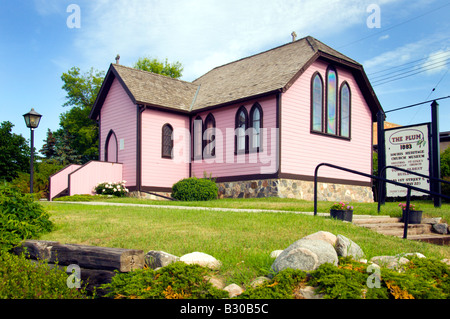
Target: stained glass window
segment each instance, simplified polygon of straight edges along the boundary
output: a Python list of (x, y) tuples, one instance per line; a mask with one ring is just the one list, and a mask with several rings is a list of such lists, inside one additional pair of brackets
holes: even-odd
[(250, 115), (251, 113), (251, 125), (252, 129), (251, 144), (251, 148), (256, 151), (259, 151), (261, 147), (261, 133), (262, 121), (261, 110), (259, 104), (255, 104), (252, 109)]
[(194, 138), (193, 136), (194, 142), (193, 148), (194, 152), (194, 159), (202, 159), (203, 138), (203, 123), (202, 118), (198, 116), (194, 121)]
[(337, 103), (336, 99), (337, 93), (337, 78), (336, 71), (330, 68), (327, 73), (327, 133), (332, 134), (337, 134), (337, 123), (336, 119)]
[(248, 118), (247, 112), (245, 108), (241, 107), (238, 111), (236, 121), (236, 134), (237, 132), (236, 141), (236, 151), (237, 153), (241, 153), (246, 151), (246, 134)]
[(209, 114), (206, 119), (205, 122), (205, 129), (206, 129), (204, 134), (205, 136), (205, 155), (208, 156), (215, 156), (215, 120), (213, 115)]
[(340, 124), (341, 129), (340, 130), (340, 135), (344, 137), (350, 137), (350, 91), (349, 87), (346, 82), (341, 88), (340, 97), (340, 111), (341, 115)]
[(171, 125), (169, 124), (165, 124), (162, 129), (162, 157), (167, 158), (172, 158), (173, 142), (173, 136), (172, 138), (173, 133), (173, 129)]
[(319, 74), (316, 74), (313, 80), (312, 86), (312, 100), (313, 98), (312, 105), (312, 130), (317, 131), (322, 131), (322, 125), (323, 103), (323, 85), (322, 80)]

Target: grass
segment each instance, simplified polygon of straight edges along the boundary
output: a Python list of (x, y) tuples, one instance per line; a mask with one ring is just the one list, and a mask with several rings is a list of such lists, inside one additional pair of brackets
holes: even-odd
[[(228, 212), (210, 211), (192, 209), (186, 210), (173, 209), (162, 207), (135, 207), (91, 206), (53, 202), (44, 204), (51, 215), (51, 219), (56, 225), (56, 229), (51, 233), (44, 235), (39, 239), (45, 240), (110, 247), (150, 250), (161, 250), (179, 256), (195, 251), (207, 253), (219, 259), (223, 264), (219, 274), (229, 283), (234, 283), (245, 286), (249, 284), (254, 277), (270, 274), (270, 267), (273, 262), (269, 255), (271, 251), (285, 248), (302, 237), (321, 230), (344, 235), (359, 244), (369, 258), (379, 255), (390, 255), (409, 252), (419, 252), (429, 257), (441, 258), (450, 258), (450, 246), (440, 246), (381, 235), (367, 229), (327, 218), (296, 214)], [(198, 203), (147, 201), (127, 198), (108, 201), (143, 203), (158, 205), (175, 205), (206, 206), (232, 208), (260, 208), (299, 211), (312, 211), (312, 202), (283, 199), (258, 199), (222, 200)], [(428, 215), (449, 216), (450, 206), (445, 204), (441, 209), (427, 209), (433, 205), (425, 202), (422, 206)], [(356, 204), (354, 214), (367, 213), (376, 213), (376, 204)], [(387, 203), (382, 211), (383, 215), (400, 214), (397, 203)], [(319, 212), (325, 212), (331, 203), (319, 203)]]

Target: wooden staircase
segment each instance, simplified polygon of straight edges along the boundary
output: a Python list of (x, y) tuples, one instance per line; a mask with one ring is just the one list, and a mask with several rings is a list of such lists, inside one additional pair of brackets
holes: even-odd
[[(404, 230), (404, 224), (400, 218), (387, 217), (368, 218), (353, 218), (353, 224), (373, 230), (381, 234), (399, 237), (402, 238)], [(424, 241), (427, 242), (440, 245), (450, 245), (450, 235), (445, 235), (437, 234), (432, 231), (432, 224), (426, 223), (420, 224), (408, 224), (408, 230), (407, 239), (412, 240)]]

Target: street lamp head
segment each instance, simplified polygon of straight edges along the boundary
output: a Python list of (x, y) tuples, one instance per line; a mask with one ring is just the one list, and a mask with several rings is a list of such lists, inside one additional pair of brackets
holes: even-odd
[(39, 125), (40, 120), (42, 116), (42, 115), (38, 113), (32, 107), (31, 111), (26, 114), (23, 115), (25, 120), (25, 122), (28, 128), (34, 129), (38, 127)]

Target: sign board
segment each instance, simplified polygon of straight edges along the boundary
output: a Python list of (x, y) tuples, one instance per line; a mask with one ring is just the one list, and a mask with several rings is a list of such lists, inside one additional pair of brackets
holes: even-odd
[[(428, 176), (430, 176), (430, 156), (429, 123), (395, 128), (385, 130), (386, 166), (394, 166)], [(395, 181), (430, 191), (429, 179), (397, 170), (389, 168), (386, 171), (386, 179)], [(386, 197), (403, 197), (407, 195), (407, 188), (395, 185), (390, 183), (386, 183)], [(421, 192), (412, 190), (410, 195), (419, 196), (427, 195)]]

